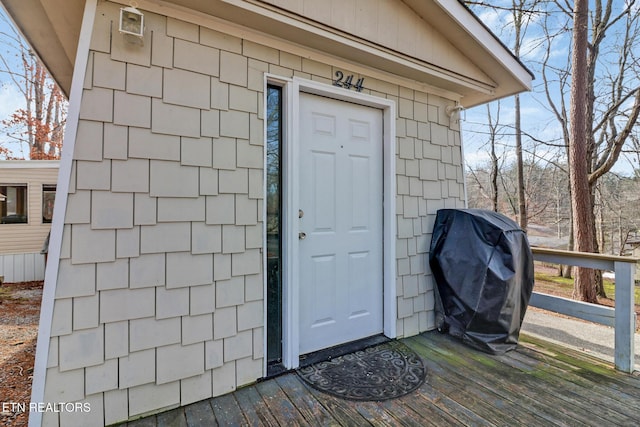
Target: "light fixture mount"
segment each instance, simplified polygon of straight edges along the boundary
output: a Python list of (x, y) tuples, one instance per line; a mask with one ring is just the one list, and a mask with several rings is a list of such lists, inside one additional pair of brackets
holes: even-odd
[(119, 32), (123, 34), (131, 35), (136, 37), (143, 38), (144, 34), (144, 17), (143, 13), (136, 9), (137, 4), (132, 1), (131, 6), (122, 8), (120, 9)]

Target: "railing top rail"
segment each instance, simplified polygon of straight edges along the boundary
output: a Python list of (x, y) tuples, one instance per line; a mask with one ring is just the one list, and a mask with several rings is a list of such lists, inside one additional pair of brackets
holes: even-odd
[(590, 259), (604, 261), (619, 262), (630, 263), (634, 264), (640, 262), (640, 259), (635, 257), (618, 256), (614, 255), (581, 252), (553, 249), (532, 246), (531, 249), (534, 254), (540, 254), (558, 256), (563, 256), (577, 258)]

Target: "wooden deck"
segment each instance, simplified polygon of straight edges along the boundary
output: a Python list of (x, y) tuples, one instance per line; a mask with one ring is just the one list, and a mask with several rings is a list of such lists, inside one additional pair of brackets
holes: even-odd
[(325, 426), (443, 426), (454, 425), (477, 426), (506, 425), (550, 426), (640, 426), (640, 376), (616, 372), (610, 364), (564, 347), (522, 336), (519, 348), (502, 356), (492, 356), (471, 349), (449, 336), (431, 332), (402, 340), (424, 359), (428, 368), (427, 381), (420, 389), (399, 399), (381, 402), (357, 402), (341, 400), (307, 387), (293, 372), (238, 390), (233, 393), (124, 424), (129, 427), (164, 426), (238, 426), (242, 425), (295, 426), (302, 425)]

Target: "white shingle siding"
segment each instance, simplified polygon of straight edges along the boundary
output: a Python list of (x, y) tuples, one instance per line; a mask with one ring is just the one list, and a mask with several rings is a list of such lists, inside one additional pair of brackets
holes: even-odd
[(159, 407), (164, 408), (173, 406), (179, 404), (180, 400), (180, 385), (179, 380), (164, 384), (159, 384), (151, 383), (129, 388), (128, 391), (129, 418), (155, 410)]
[(206, 314), (200, 315), (183, 316), (182, 321), (182, 344), (187, 345), (196, 343), (209, 341), (213, 339), (213, 316), (211, 312)]
[(110, 191), (93, 191), (91, 203), (91, 229), (129, 229), (133, 227), (133, 193), (118, 193)]
[(194, 286), (189, 288), (190, 292), (189, 313), (191, 316), (212, 313), (215, 311), (216, 303), (215, 285), (212, 283), (200, 286)]
[[(188, 41), (176, 39), (174, 47), (174, 67), (213, 76), (217, 76), (220, 65), (220, 50)], [(197, 25), (195, 30), (198, 31)]]
[(128, 274), (130, 288), (139, 288), (161, 286), (165, 285), (165, 275), (166, 269), (165, 264), (166, 256), (163, 252), (156, 254), (146, 254), (130, 258)]
[(115, 160), (111, 161), (112, 174), (111, 172), (111, 191), (116, 192), (135, 193), (133, 192), (147, 193), (149, 190), (149, 161), (145, 159), (130, 159), (125, 161)]
[(118, 387), (118, 359), (111, 359), (100, 365), (86, 368), (85, 373), (86, 382), (85, 387), (85, 392), (89, 395), (115, 389)]
[(209, 370), (210, 369), (217, 368), (223, 366), (224, 362), (223, 357), (223, 346), (224, 342), (221, 338), (217, 340), (209, 341), (205, 342), (205, 369)]
[(179, 344), (159, 347), (157, 350), (157, 365), (156, 384), (162, 384), (199, 375), (203, 373), (205, 368), (204, 357), (204, 342), (200, 342), (195, 344), (185, 345)]
[(200, 112), (197, 108), (187, 107), (164, 103), (161, 99), (152, 98), (152, 132), (179, 136), (200, 137)]
[(110, 190), (111, 164), (111, 160), (106, 160), (101, 162), (83, 161), (76, 161), (76, 189), (81, 190)]
[(148, 129), (129, 127), (129, 158), (137, 158), (161, 160), (172, 160), (176, 161), (180, 159), (180, 140), (179, 136), (158, 134), (153, 133)]
[(59, 337), (59, 361), (58, 365), (61, 372), (93, 366), (99, 365), (104, 362), (104, 328), (101, 324), (100, 326), (92, 329), (75, 331), (71, 334), (65, 335)]
[(121, 357), (125, 357), (129, 355), (129, 340), (128, 336), (129, 332), (129, 326), (128, 321), (121, 321), (119, 322), (110, 322), (105, 324), (105, 359), (108, 360)]
[(114, 114), (113, 123), (117, 125), (138, 127), (145, 128), (149, 128), (151, 123), (151, 98), (144, 96), (131, 94), (121, 91), (114, 91)]
[(97, 328), (99, 325), (99, 319), (98, 315), (99, 311), (99, 303), (98, 294), (93, 294), (95, 295), (84, 297), (77, 297), (73, 298), (73, 330), (75, 331), (85, 329)]
[(141, 289), (123, 289), (100, 291), (100, 323), (107, 324), (114, 322), (149, 317), (155, 314), (155, 288), (143, 288)]
[[(263, 90), (265, 71), (287, 77), (297, 76), (329, 84), (336, 69), (332, 64), (315, 61), (184, 21), (145, 12), (146, 31), (144, 45), (128, 43), (111, 27), (121, 5), (99, 1), (85, 82), (73, 162), (52, 324), (45, 396), (52, 401), (95, 401), (96, 417), (110, 424), (148, 413), (226, 393), (263, 376), (264, 353), (263, 246), (264, 151)], [(363, 75), (367, 93), (397, 102), (396, 284), (397, 336), (407, 336), (433, 328), (433, 280), (427, 267), (430, 234), (437, 209), (464, 205), (459, 131), (443, 111), (450, 101)]]
[(61, 260), (59, 268), (58, 279), (56, 290), (56, 299), (83, 296), (90, 296), (95, 294), (95, 279), (96, 269), (95, 264), (74, 265), (68, 260)]
[(172, 344), (180, 343), (181, 339), (181, 318), (177, 317), (158, 320), (152, 317), (143, 319), (131, 320), (129, 323), (129, 335), (130, 343), (129, 347), (130, 351), (136, 351), (156, 348)]
[(199, 375), (180, 380), (180, 396), (181, 398), (180, 405), (183, 406), (212, 397), (212, 374), (210, 370), (206, 370), (204, 373)]
[(163, 84), (163, 95), (162, 99), (164, 103), (172, 104), (202, 109), (208, 109), (210, 105), (210, 84), (211, 78), (205, 74), (178, 69), (168, 69), (164, 71)]
[(190, 288), (167, 289), (164, 287), (158, 287), (156, 290), (156, 318), (159, 319), (169, 318), (189, 315), (190, 310), (189, 306), (190, 302)]

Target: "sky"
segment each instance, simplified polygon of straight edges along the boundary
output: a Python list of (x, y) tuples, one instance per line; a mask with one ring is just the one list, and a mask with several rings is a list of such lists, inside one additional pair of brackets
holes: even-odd
[[(541, 140), (558, 142), (562, 134), (561, 129), (554, 115), (550, 112), (545, 96), (542, 92), (543, 83), (539, 68), (545, 52), (544, 46), (540, 41), (544, 38), (539, 26), (541, 17), (530, 24), (523, 42), (521, 57), (524, 63), (535, 75), (533, 92), (521, 94), (522, 122), (523, 130)], [(480, 106), (464, 111), (461, 115), (462, 136), (467, 164), (473, 168), (487, 164), (490, 158), (488, 145), (487, 106)], [(474, 10), (480, 18), (508, 47), (513, 47), (513, 37), (507, 24), (511, 22), (511, 13), (507, 10), (496, 11), (485, 8)], [(560, 67), (565, 67), (570, 54), (571, 34), (566, 33), (556, 39), (551, 52), (551, 64)], [(506, 164), (515, 162), (514, 139), (512, 132), (505, 128), (504, 132), (508, 135), (499, 140), (498, 154)], [(500, 101), (500, 122), (509, 126), (514, 126), (514, 112), (513, 97)], [(623, 154), (612, 171), (625, 175), (632, 175), (634, 166)], [(537, 159), (558, 159), (558, 150), (551, 147), (538, 146), (535, 154)], [(603, 55), (601, 69), (612, 66), (620, 55), (612, 49), (609, 55)], [(493, 0), (496, 4), (502, 2), (503, 6), (510, 7), (513, 0)], [(494, 121), (498, 110), (496, 102), (490, 104)], [(616, 37), (616, 32), (607, 34), (606, 43), (613, 42)], [(625, 2), (621, 0), (613, 0), (614, 7), (621, 8)], [(524, 137), (523, 146), (531, 148), (531, 139)], [(557, 13), (549, 16), (549, 20), (559, 20), (562, 14)], [(554, 91), (556, 101), (559, 101), (559, 91)], [(525, 153), (525, 158), (532, 160), (532, 156)]]
[[(24, 106), (24, 100), (23, 96), (18, 89), (12, 82), (5, 70), (4, 64), (0, 64), (0, 103), (0, 121), (8, 119), (13, 112)], [(8, 61), (13, 61), (16, 52), (7, 46), (7, 34), (13, 36), (15, 33), (9, 20), (5, 14), (4, 8), (0, 7), (0, 54)], [(0, 123), (0, 144), (11, 149), (15, 155), (21, 155), (21, 148), (19, 144), (12, 143), (10, 138), (7, 137)], [(13, 69), (17, 69), (17, 64), (9, 62), (9, 64)]]
[[(523, 61), (536, 75), (533, 92), (521, 94), (522, 120), (524, 130), (542, 140), (556, 140), (562, 135), (557, 122), (548, 109), (544, 96), (540, 94), (541, 79), (536, 64), (541, 59), (544, 52), (540, 41), (541, 35), (535, 22), (530, 25), (523, 43), (522, 54)], [(473, 168), (487, 164), (489, 159), (487, 140), (487, 106), (479, 106), (460, 113), (466, 164)], [(479, 17), (507, 46), (513, 46), (512, 36), (509, 32), (510, 12), (506, 10), (497, 11), (486, 9), (475, 9)], [(6, 73), (0, 71), (0, 120), (6, 120), (15, 110), (23, 106), (23, 99), (17, 88), (10, 82)], [(558, 39), (552, 52), (552, 56), (559, 66), (565, 65), (569, 54), (570, 36), (566, 34)], [(7, 51), (5, 34), (13, 35), (10, 22), (4, 13), (4, 9), (0, 7), (0, 53), (10, 61), (13, 55)], [(513, 136), (507, 135), (500, 140), (498, 154), (506, 164), (515, 160)], [(512, 98), (506, 98), (499, 103), (500, 123), (508, 126), (514, 122), (514, 110)], [(620, 174), (631, 175), (634, 167), (628, 160), (623, 157), (613, 169)], [(536, 150), (536, 159), (548, 159), (557, 157), (557, 150), (538, 146)], [(22, 148), (18, 145), (10, 143), (7, 136), (0, 132), (0, 143), (11, 148), (19, 156)], [(494, 103), (490, 104), (494, 120), (498, 112), (498, 105)], [(508, 8), (513, 0), (493, 0), (497, 4), (501, 2)], [(532, 144), (525, 138), (524, 143), (526, 148)], [(615, 0), (614, 4), (621, 6), (622, 0)], [(506, 134), (512, 133), (505, 129)]]

